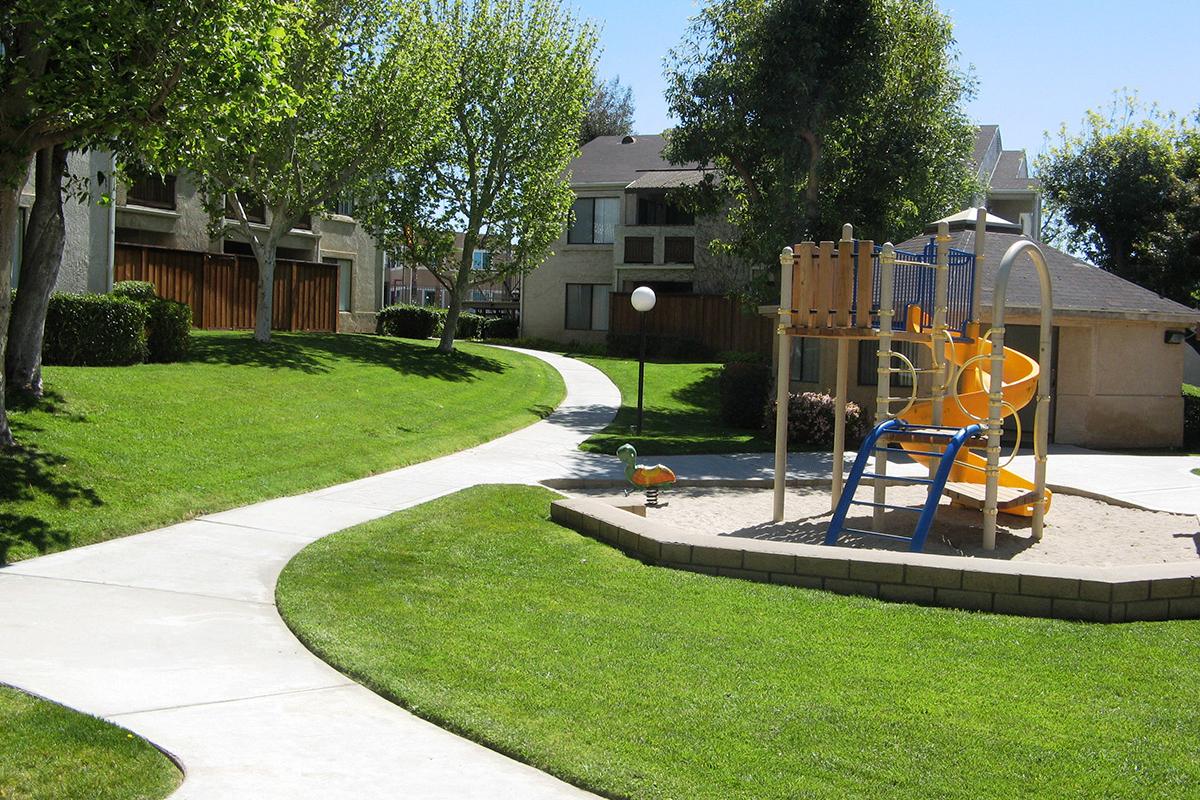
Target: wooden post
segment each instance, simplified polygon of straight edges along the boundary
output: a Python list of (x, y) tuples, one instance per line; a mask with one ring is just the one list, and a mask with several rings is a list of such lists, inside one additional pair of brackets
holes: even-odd
[(776, 340), (777, 344), (776, 397), (776, 419), (774, 472), (773, 521), (780, 522), (784, 520), (787, 471), (787, 437), (790, 372), (791, 338), (786, 332), (791, 325), (790, 302), (792, 295), (792, 276), (794, 261), (792, 248), (786, 246), (780, 254), (780, 298), (779, 317)]
[(855, 322), (858, 328), (868, 330), (871, 326), (871, 310), (873, 299), (874, 265), (873, 260), (873, 241), (861, 241), (858, 246), (856, 298), (857, 314)]
[(834, 283), (834, 243), (830, 241), (822, 241), (819, 246), (819, 259), (816, 269), (816, 295), (814, 305), (817, 311), (815, 327), (822, 328), (828, 327), (832, 324), (830, 314), (832, 303)]
[(833, 295), (834, 323), (837, 327), (847, 328), (851, 326), (851, 307), (853, 300), (853, 286), (854, 272), (853, 255), (854, 249), (852, 225), (846, 223), (843, 227), (842, 238), (838, 244), (838, 252), (836, 278)]
[(810, 242), (803, 242), (796, 245), (795, 254), (795, 279), (792, 290), (792, 309), (799, 314), (798, 323), (800, 327), (813, 327), (814, 323), (813, 318), (815, 283), (816, 278), (814, 274), (813, 254), (814, 244)]
[(837, 508), (843, 485), (845, 437), (845, 417), (848, 371), (849, 337), (837, 337), (834, 445), (832, 471), (831, 511)]
[(985, 257), (986, 226), (987, 210), (985, 205), (981, 205), (976, 210), (976, 221), (974, 243), (974, 270), (971, 303), (970, 321), (977, 323), (981, 322), (981, 298)]

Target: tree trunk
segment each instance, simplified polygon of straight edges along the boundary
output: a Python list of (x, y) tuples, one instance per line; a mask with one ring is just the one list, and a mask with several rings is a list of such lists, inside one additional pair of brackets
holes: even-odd
[(255, 248), (259, 269), (258, 299), (254, 337), (256, 341), (264, 343), (270, 342), (273, 313), (273, 288), (277, 257), (274, 237), (269, 237), (267, 244), (260, 248)]
[(823, 149), (819, 137), (814, 133), (805, 131), (801, 134), (809, 146), (810, 154), (805, 191), (805, 215), (806, 235), (813, 237), (818, 233), (814, 230), (818, 222), (820, 190), (819, 170)]
[[(11, 268), (16, 240), (20, 195), (28, 173), (28, 160), (11, 164), (3, 164), (6, 169), (0, 170), (0, 358), (6, 353), (7, 334), (11, 308)], [(4, 398), (5, 388), (4, 371), (0, 369), (0, 447), (11, 447), (14, 442), (5, 411)]]
[[(470, 284), (474, 246), (467, 247), (465, 241), (460, 263), (450, 296), (450, 305), (447, 311), (442, 336), (437, 350), (441, 353), (449, 353), (453, 351), (457, 322), (460, 315), (466, 292)], [(473, 241), (477, 237), (464, 237)]]
[(36, 195), (24, 239), (25, 245), (19, 285), (10, 321), (8, 346), (5, 360), (6, 378), (10, 389), (35, 397), (42, 397), (41, 362), (45, 319), (50, 295), (57, 280), (65, 242), (62, 186), (66, 165), (66, 150), (60, 145), (38, 151), (36, 156), (35, 183)]

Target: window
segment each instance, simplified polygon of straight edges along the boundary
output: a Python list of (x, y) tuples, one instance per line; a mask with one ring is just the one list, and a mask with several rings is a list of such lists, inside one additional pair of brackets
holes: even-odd
[(155, 208), (172, 209), (176, 208), (176, 179), (174, 175), (159, 175), (147, 172), (141, 172), (130, 175), (131, 180), (126, 193), (126, 202), (129, 204)]
[[(248, 222), (264, 224), (266, 220), (265, 205), (261, 198), (257, 198), (250, 192), (237, 192), (237, 196), (241, 203)], [(233, 219), (238, 219), (234, 205), (227, 195), (226, 204), (226, 218)]]
[(606, 284), (566, 284), (565, 329), (570, 330), (585, 330), (604, 331), (608, 330), (610, 286)]
[(817, 383), (820, 378), (820, 338), (798, 337), (792, 340), (792, 347), (790, 371), (791, 382), (810, 383)]
[[(878, 340), (861, 340), (859, 344), (858, 383), (863, 386), (878, 386)], [(901, 353), (909, 359), (915, 367), (920, 367), (919, 359), (922, 346), (915, 342), (892, 340), (892, 351)], [(912, 375), (900, 359), (893, 357), (891, 367), (903, 369), (902, 372), (893, 373), (891, 377), (891, 386), (908, 387), (913, 386)]]
[(344, 312), (349, 312), (351, 308), (353, 261), (349, 259), (331, 258), (323, 258), (325, 263), (338, 265), (338, 310)]
[(486, 270), (490, 265), (490, 253), (482, 250), (474, 250), (472, 254), (472, 270)]
[(572, 208), (572, 219), (568, 234), (568, 244), (610, 244), (614, 242), (615, 227), (618, 221), (621, 201), (617, 198), (576, 198)]
[(637, 204), (637, 225), (668, 225), (689, 226), (695, 224), (693, 213), (678, 207), (668, 201), (664, 195), (643, 195), (638, 197)]
[(324, 208), (325, 212), (331, 215), (337, 215), (349, 217), (353, 217), (355, 210), (355, 203), (353, 197), (346, 195), (341, 195), (324, 203)]

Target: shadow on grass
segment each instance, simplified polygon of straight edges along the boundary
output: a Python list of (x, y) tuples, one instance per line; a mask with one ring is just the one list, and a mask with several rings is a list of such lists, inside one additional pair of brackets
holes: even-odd
[[(64, 458), (31, 446), (18, 446), (0, 450), (0, 509), (11, 508), (11, 504), (47, 498), (62, 509), (80, 503), (94, 507), (102, 505), (102, 500), (92, 487), (63, 477), (60, 468), (67, 462)], [(7, 563), (9, 552), (16, 548), (33, 547), (38, 553), (46, 553), (52, 546), (61, 547), (70, 544), (70, 532), (54, 528), (42, 518), (29, 514), (15, 513), (9, 510), (0, 510), (0, 565)], [(64, 413), (65, 404), (61, 395), (49, 393), (42, 400), (8, 397), (12, 410)], [(13, 434), (19, 439), (40, 429), (28, 422), (13, 419)]]
[(310, 374), (329, 373), (336, 362), (345, 361), (389, 368), (404, 374), (456, 382), (476, 380), (479, 373), (503, 373), (506, 368), (504, 363), (495, 359), (457, 349), (449, 354), (440, 354), (433, 347), (398, 338), (361, 334), (286, 333), (276, 332), (269, 343), (257, 343), (250, 333), (221, 336), (198, 336), (193, 338), (189, 360), (195, 362), (298, 370)]

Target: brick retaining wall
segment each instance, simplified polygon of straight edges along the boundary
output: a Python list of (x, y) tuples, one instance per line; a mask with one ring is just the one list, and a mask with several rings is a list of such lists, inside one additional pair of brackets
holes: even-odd
[(1107, 622), (1200, 618), (1200, 562), (1107, 567), (1095, 567), (1003, 561), (914, 553), (765, 541), (745, 538), (692, 534), (594, 499), (568, 499), (552, 502), (551, 517), (555, 522), (610, 544), (649, 563), (710, 574), (874, 597), (884, 600), (1021, 615)]

